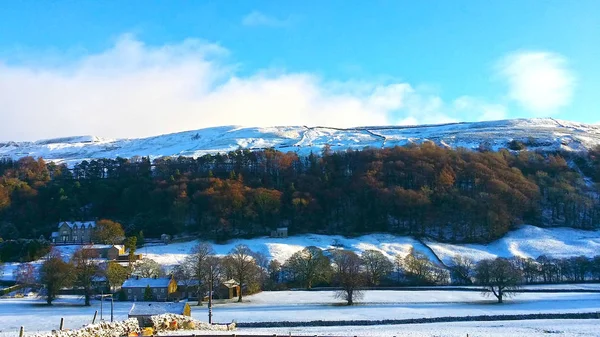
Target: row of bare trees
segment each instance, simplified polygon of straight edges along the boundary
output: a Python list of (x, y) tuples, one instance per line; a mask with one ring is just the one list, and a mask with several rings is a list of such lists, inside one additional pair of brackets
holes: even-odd
[[(324, 286), (338, 289), (337, 296), (351, 305), (362, 296), (362, 289), (384, 285), (432, 285), (455, 284), (484, 286), (486, 294), (495, 296), (500, 303), (504, 297), (513, 295), (520, 285), (530, 283), (577, 282), (600, 281), (600, 255), (593, 258), (579, 257), (557, 259), (541, 256), (537, 259), (515, 257), (510, 259), (499, 258), (482, 260), (476, 263), (467, 258), (458, 256), (453, 259), (450, 267), (431, 261), (426, 255), (411, 248), (406, 254), (399, 254), (391, 258), (376, 250), (365, 250), (360, 256), (352, 251), (341, 248), (323, 250), (312, 245), (294, 253), (282, 263), (274, 259), (270, 260), (265, 253), (252, 251), (247, 245), (237, 245), (225, 256), (218, 256), (209, 243), (201, 242), (172, 272), (179, 284), (185, 286), (196, 285), (197, 297), (200, 302), (211, 286), (216, 289), (224, 281), (233, 279), (242, 287), (238, 293), (238, 302), (243, 301), (243, 296), (265, 290), (274, 290), (296, 287), (307, 289)], [(132, 273), (141, 277), (161, 277), (167, 275), (162, 266), (153, 260), (145, 258), (126, 267), (115, 262), (101, 263), (93, 250), (83, 247), (76, 251), (67, 263), (57, 250), (52, 250), (44, 259), (37, 278), (35, 268), (30, 264), (21, 264), (16, 272), (17, 282), (24, 285), (33, 284), (43, 284), (47, 301), (50, 305), (63, 288), (76, 287), (82, 290), (87, 306), (94, 292), (94, 278), (105, 275), (111, 288), (119, 287)]]

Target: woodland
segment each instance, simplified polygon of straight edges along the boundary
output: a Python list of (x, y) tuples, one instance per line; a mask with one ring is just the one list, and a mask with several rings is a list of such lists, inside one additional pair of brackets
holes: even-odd
[(477, 151), (439, 147), (431, 142), (417, 145), (379, 149), (369, 148), (335, 153), (327, 146), (320, 152), (301, 157), (292, 152), (285, 153), (270, 149), (258, 151), (237, 150), (224, 154), (208, 154), (197, 158), (183, 157), (165, 157), (151, 160), (147, 157), (85, 160), (71, 167), (31, 157), (0, 160), (0, 236), (3, 240), (48, 238), (59, 221), (110, 219), (122, 224), (127, 237), (143, 232), (146, 237), (187, 234), (218, 242), (237, 237), (247, 238), (266, 235), (276, 227), (288, 227), (290, 234), (309, 233), (355, 235), (378, 232), (425, 237), (447, 242), (489, 242), (501, 237), (510, 230), (523, 223), (539, 226), (560, 226), (591, 230), (600, 227), (600, 147), (584, 153), (539, 153), (526, 150)]

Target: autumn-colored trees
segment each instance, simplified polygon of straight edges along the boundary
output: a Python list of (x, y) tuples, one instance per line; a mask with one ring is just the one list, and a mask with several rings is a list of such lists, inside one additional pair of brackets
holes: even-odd
[(585, 229), (595, 228), (600, 222), (600, 203), (599, 192), (600, 149), (584, 154), (544, 154), (522, 151), (515, 153), (507, 150), (478, 152), (461, 149), (452, 150), (425, 143), (420, 145), (356, 151), (334, 152), (328, 149), (319, 154), (305, 156), (269, 150), (251, 152), (247, 150), (192, 158), (161, 158), (101, 159), (81, 162), (72, 168), (29, 158), (0, 161), (0, 238), (49, 236), (60, 219), (114, 219), (122, 223), (126, 235), (131, 236), (142, 231), (149, 237), (186, 232), (197, 233), (208, 239), (225, 240), (230, 238), (263, 235), (273, 228), (287, 225), (291, 233), (314, 232), (333, 234), (357, 234), (369, 232), (382, 232), (433, 237), (439, 240), (462, 242), (487, 242), (500, 237), (519, 223), (554, 226), (568, 226)]
[(120, 223), (105, 219), (103, 219), (96, 222), (96, 227), (93, 232), (93, 240), (100, 243), (114, 245), (122, 242), (125, 238), (125, 234), (122, 227)]
[(73, 267), (70, 263), (64, 261), (57, 250), (52, 250), (44, 259), (39, 271), (39, 281), (44, 286), (47, 305), (51, 305), (58, 295), (60, 290), (65, 287), (70, 287), (76, 279), (76, 274)]

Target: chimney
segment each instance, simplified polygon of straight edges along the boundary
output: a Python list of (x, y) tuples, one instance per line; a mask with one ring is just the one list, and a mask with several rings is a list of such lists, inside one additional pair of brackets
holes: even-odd
[(136, 275), (136, 280), (139, 280), (139, 275)]

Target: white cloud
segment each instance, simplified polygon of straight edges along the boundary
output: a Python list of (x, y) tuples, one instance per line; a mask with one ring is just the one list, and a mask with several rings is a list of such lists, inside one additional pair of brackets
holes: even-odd
[(501, 120), (507, 118), (507, 112), (506, 107), (500, 104), (496, 104), (485, 102), (484, 100), (468, 96), (462, 96), (453, 101), (453, 106), (460, 115), (467, 114), (473, 117), (473, 120), (480, 121)]
[(377, 83), (327, 82), (312, 74), (300, 73), (260, 71), (248, 77), (237, 77), (234, 65), (225, 62), (228, 52), (220, 46), (195, 40), (187, 40), (180, 43), (155, 47), (149, 46), (125, 34), (113, 47), (100, 53), (85, 56), (68, 64), (57, 66), (8, 65), (0, 62), (0, 140), (29, 140), (85, 134), (97, 135), (103, 137), (141, 137), (221, 125), (271, 126), (276, 125), (327, 125), (343, 127), (373, 124), (390, 124), (393, 119), (390, 115), (405, 108), (405, 102), (418, 95), (408, 83)]
[(242, 19), (242, 24), (246, 26), (260, 26), (281, 27), (286, 26), (290, 23), (290, 19), (284, 19), (286, 20), (275, 18), (277, 17), (270, 16), (258, 11), (253, 11), (248, 14)]
[(502, 107), (487, 104), (481, 100), (462, 98), (460, 102), (447, 104), (437, 95), (400, 81), (371, 82), (347, 81), (326, 81), (313, 74), (264, 69), (243, 78), (236, 73), (236, 65), (228, 60), (229, 52), (221, 46), (193, 39), (169, 45), (149, 46), (129, 35), (124, 35), (110, 49), (56, 65), (25, 64), (11, 65), (0, 62), (0, 140), (31, 140), (78, 135), (91, 135), (114, 138), (142, 137), (222, 125), (263, 126), (284, 125), (322, 125), (340, 127), (371, 125), (442, 123), (495, 117), (503, 112)]
[(507, 97), (517, 102), (530, 112), (537, 114), (546, 114), (551, 113), (562, 107), (566, 106), (570, 103), (575, 83), (575, 78), (568, 68), (566, 59), (558, 54), (547, 52), (531, 52), (526, 51), (509, 54), (498, 63), (498, 73), (507, 83), (509, 91)]

